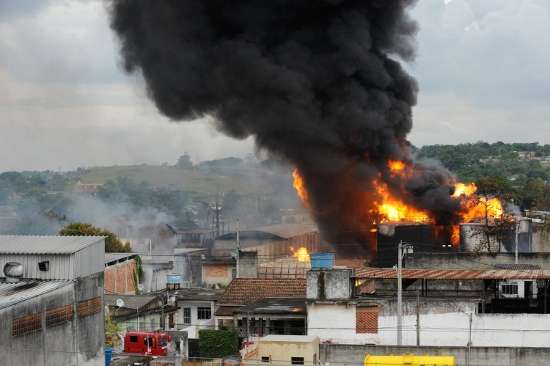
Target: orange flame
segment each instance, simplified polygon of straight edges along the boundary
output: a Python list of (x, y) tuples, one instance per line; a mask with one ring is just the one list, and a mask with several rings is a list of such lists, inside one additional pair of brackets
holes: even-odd
[(470, 200), (469, 200), (463, 205), (466, 210), (462, 215), (464, 222), (469, 222), (481, 219), (487, 219), (492, 220), (501, 218), (504, 212), (502, 205), (499, 199), (495, 198), (476, 197)]
[(301, 175), (297, 168), (295, 168), (292, 173), (293, 179), (293, 185), (296, 191), (298, 196), (304, 205), (307, 207), (309, 206), (309, 200), (308, 193), (305, 187), (302, 176)]
[(473, 183), (466, 183), (468, 184), (460, 183), (456, 183), (454, 192), (452, 196), (453, 197), (457, 198), (461, 196), (466, 196), (466, 197), (470, 196), (476, 192), (477, 190), (477, 186)]
[(380, 198), (380, 202), (376, 201), (375, 202), (377, 212), (381, 217), (381, 222), (397, 222), (401, 221), (422, 222), (430, 221), (430, 216), (426, 211), (420, 210), (406, 204), (400, 200), (392, 196), (386, 184), (375, 181), (374, 186)]
[(293, 252), (293, 256), (300, 262), (308, 262), (310, 261), (310, 257), (307, 248), (303, 247), (300, 247), (299, 249), (295, 251), (291, 248), (291, 249)]
[(388, 168), (389, 168), (391, 172), (395, 173), (400, 172), (404, 170), (406, 166), (404, 162), (403, 161), (395, 160), (389, 160), (388, 163)]
[(458, 225), (453, 225), (451, 229), (451, 244), (456, 248), (459, 246), (460, 242), (460, 226)]

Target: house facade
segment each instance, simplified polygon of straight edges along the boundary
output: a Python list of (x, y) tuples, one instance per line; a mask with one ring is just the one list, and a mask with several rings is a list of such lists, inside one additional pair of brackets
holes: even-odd
[[(403, 345), (442, 346), (513, 347), (550, 347), (547, 340), (550, 335), (550, 317), (547, 297), (541, 294), (548, 290), (549, 270), (474, 270), (404, 269), (403, 274), (403, 310), (402, 327)], [(353, 273), (340, 270), (314, 271), (308, 272), (308, 289), (307, 304), (308, 334), (317, 336), (324, 342), (346, 344), (397, 345), (397, 333), (396, 269), (366, 268)], [(508, 293), (517, 292), (529, 282), (538, 288), (538, 296), (533, 295), (536, 291), (511, 298)], [(511, 283), (524, 285), (507, 288)]]

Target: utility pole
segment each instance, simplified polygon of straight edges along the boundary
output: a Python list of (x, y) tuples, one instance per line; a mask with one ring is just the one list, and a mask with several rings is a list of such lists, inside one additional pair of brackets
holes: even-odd
[(398, 254), (397, 277), (397, 345), (400, 346), (402, 345), (402, 319), (403, 315), (402, 296), (402, 262), (405, 248), (408, 252), (412, 252), (412, 245), (400, 241), (398, 245)]
[(240, 276), (240, 228), (239, 219), (237, 219), (236, 226), (236, 246), (237, 250), (236, 255), (236, 277), (239, 278)]
[(418, 288), (416, 292), (417, 297), (416, 308), (416, 344), (418, 348), (420, 345), (420, 296)]
[(467, 346), (468, 349), (467, 360), (466, 366), (470, 366), (471, 350), (472, 340), (472, 321), (473, 313), (469, 313), (469, 338)]
[(216, 223), (215, 221), (216, 229), (216, 237), (220, 235), (220, 216), (219, 197), (219, 192), (216, 193), (215, 208), (215, 217)]
[(518, 264), (519, 260), (518, 259), (518, 248), (519, 244), (518, 240), (519, 234), (520, 222), (519, 217), (516, 217), (515, 234), (515, 264)]

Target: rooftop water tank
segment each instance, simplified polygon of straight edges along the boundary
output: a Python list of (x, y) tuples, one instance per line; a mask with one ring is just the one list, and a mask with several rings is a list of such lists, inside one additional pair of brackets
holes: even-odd
[(311, 269), (332, 269), (334, 265), (334, 253), (312, 253), (310, 256)]

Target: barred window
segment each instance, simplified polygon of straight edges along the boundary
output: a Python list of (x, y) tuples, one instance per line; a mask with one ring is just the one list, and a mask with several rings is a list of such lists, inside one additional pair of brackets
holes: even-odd
[(516, 284), (503, 284), (502, 287), (502, 293), (508, 295), (517, 295), (518, 293), (518, 285)]
[(37, 313), (35, 314), (31, 314), (21, 317), (14, 319), (12, 323), (12, 336), (17, 337), (15, 336), (20, 336), (31, 332), (41, 330), (41, 314)]
[(51, 327), (63, 324), (72, 320), (74, 313), (72, 303), (64, 306), (50, 309), (46, 310), (46, 326)]
[(211, 319), (211, 308), (209, 307), (198, 307), (197, 310), (197, 318), (200, 320), (206, 320)]
[(84, 317), (96, 314), (101, 312), (102, 304), (101, 297), (96, 297), (94, 298), (82, 301), (79, 302), (77, 308), (77, 313), (79, 317)]
[(191, 324), (191, 308), (183, 308), (183, 323), (186, 325)]

